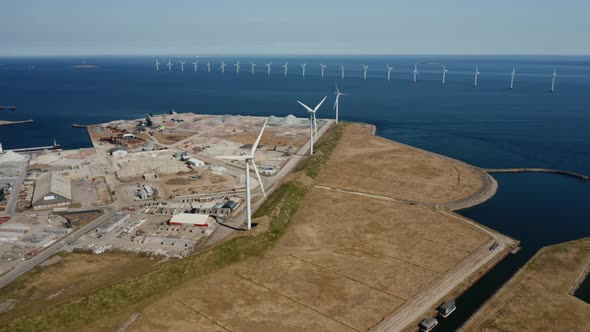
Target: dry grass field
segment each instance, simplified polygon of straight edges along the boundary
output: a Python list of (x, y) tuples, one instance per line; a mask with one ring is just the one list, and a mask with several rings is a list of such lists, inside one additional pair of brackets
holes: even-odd
[(590, 264), (590, 237), (580, 240), (559, 244), (541, 249), (516, 275), (511, 278), (505, 286), (472, 317), (462, 329), (464, 331), (590, 331), (590, 304), (586, 303), (570, 294), (570, 292), (584, 271)]

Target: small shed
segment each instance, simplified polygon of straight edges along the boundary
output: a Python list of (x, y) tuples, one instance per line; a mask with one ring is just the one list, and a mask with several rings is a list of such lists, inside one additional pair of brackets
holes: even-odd
[(439, 312), (442, 317), (448, 317), (454, 310), (455, 312), (456, 306), (455, 301), (451, 300), (445, 302), (438, 308)]
[(109, 152), (113, 157), (117, 158), (125, 156), (128, 154), (128, 151), (124, 148), (120, 146), (118, 146), (109, 150)]
[(200, 227), (208, 227), (212, 220), (210, 216), (206, 214), (196, 214), (180, 213), (173, 216), (169, 222), (170, 225), (195, 226)]
[(432, 330), (433, 329), (438, 325), (438, 320), (432, 317), (425, 319), (419, 323), (420, 332), (421, 331), (427, 332)]
[(229, 200), (221, 207), (224, 208), (228, 208), (232, 211), (234, 211), (239, 205), (239, 203), (231, 200)]
[(206, 164), (202, 161), (198, 159), (194, 158), (190, 158), (187, 160), (187, 164), (194, 167), (201, 167), (205, 165)]

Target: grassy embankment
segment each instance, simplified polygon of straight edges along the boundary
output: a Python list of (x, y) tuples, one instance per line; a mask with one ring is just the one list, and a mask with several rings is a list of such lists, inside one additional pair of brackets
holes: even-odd
[[(160, 269), (129, 278), (79, 297), (75, 298), (37, 313), (20, 317), (0, 326), (0, 331), (29, 331), (72, 330), (79, 329), (100, 319), (116, 313), (123, 308), (139, 303), (189, 280), (203, 276), (251, 256), (260, 256), (270, 249), (287, 229), (289, 224), (303, 200), (309, 186), (295, 179), (284, 183), (271, 195), (259, 209), (254, 217), (266, 217), (270, 220), (268, 230), (256, 235), (235, 237), (211, 249), (197, 253), (179, 261), (163, 265)], [(314, 156), (304, 161), (296, 170), (304, 172), (308, 176), (315, 179), (323, 164), (327, 161), (343, 134), (344, 124), (339, 124), (331, 129), (317, 144)]]

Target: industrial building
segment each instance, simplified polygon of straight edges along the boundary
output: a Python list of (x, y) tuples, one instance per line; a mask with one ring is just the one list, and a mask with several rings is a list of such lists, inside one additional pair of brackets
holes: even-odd
[(115, 158), (117, 158), (125, 156), (128, 154), (128, 151), (124, 148), (120, 146), (118, 146), (109, 150), (109, 153)]
[(193, 226), (203, 227), (207, 227), (215, 220), (207, 214), (196, 214), (180, 213), (173, 216), (169, 223), (170, 225)]
[(206, 164), (202, 161), (198, 159), (194, 158), (190, 158), (187, 160), (187, 164), (194, 167), (201, 167), (205, 165)]
[(37, 178), (32, 201), (32, 205), (34, 209), (42, 209), (68, 206), (71, 202), (72, 198), (70, 181), (68, 177), (55, 172), (50, 172), (48, 173), (43, 173)]

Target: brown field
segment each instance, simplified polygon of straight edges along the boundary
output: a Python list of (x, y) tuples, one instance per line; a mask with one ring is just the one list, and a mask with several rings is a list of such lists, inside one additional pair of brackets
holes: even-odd
[(590, 304), (586, 303), (570, 294), (580, 277), (590, 264), (590, 237), (579, 240), (543, 248), (489, 301), (461, 328), (465, 331), (590, 331)]
[(152, 135), (157, 141), (161, 143), (166, 145), (170, 145), (179, 142), (188, 138), (196, 134), (195, 132), (185, 131), (181, 131), (172, 133), (162, 132), (157, 132)]
[[(432, 205), (461, 198), (478, 191), (482, 184), (479, 173), (466, 165), (367, 134), (367, 127), (353, 125), (348, 127), (339, 145), (312, 185), (287, 232), (278, 242), (276, 246), (262, 257), (251, 259), (203, 278), (191, 281), (160, 296), (138, 311), (137, 319), (129, 326), (128, 331), (175, 330), (190, 330), (196, 328), (205, 331), (356, 331), (370, 329), (446, 275), (484, 248), (486, 253), (491, 237), (480, 229), (440, 212)], [(408, 203), (405, 199), (428, 204)], [(418, 307), (425, 312), (433, 309)]]
[(66, 213), (58, 214), (64, 217), (75, 227), (79, 227), (83, 226), (99, 217), (102, 213), (98, 211), (88, 211), (90, 212), (72, 213)]
[(71, 298), (110, 284), (117, 281), (157, 267), (159, 260), (141, 256), (108, 254), (100, 255), (78, 254), (66, 254), (63, 259), (47, 267), (39, 266), (28, 272), (7, 286), (0, 290), (0, 303), (5, 304), (4, 309), (13, 305), (9, 311), (0, 313), (0, 323), (8, 321), (25, 314), (31, 314), (44, 309)]

